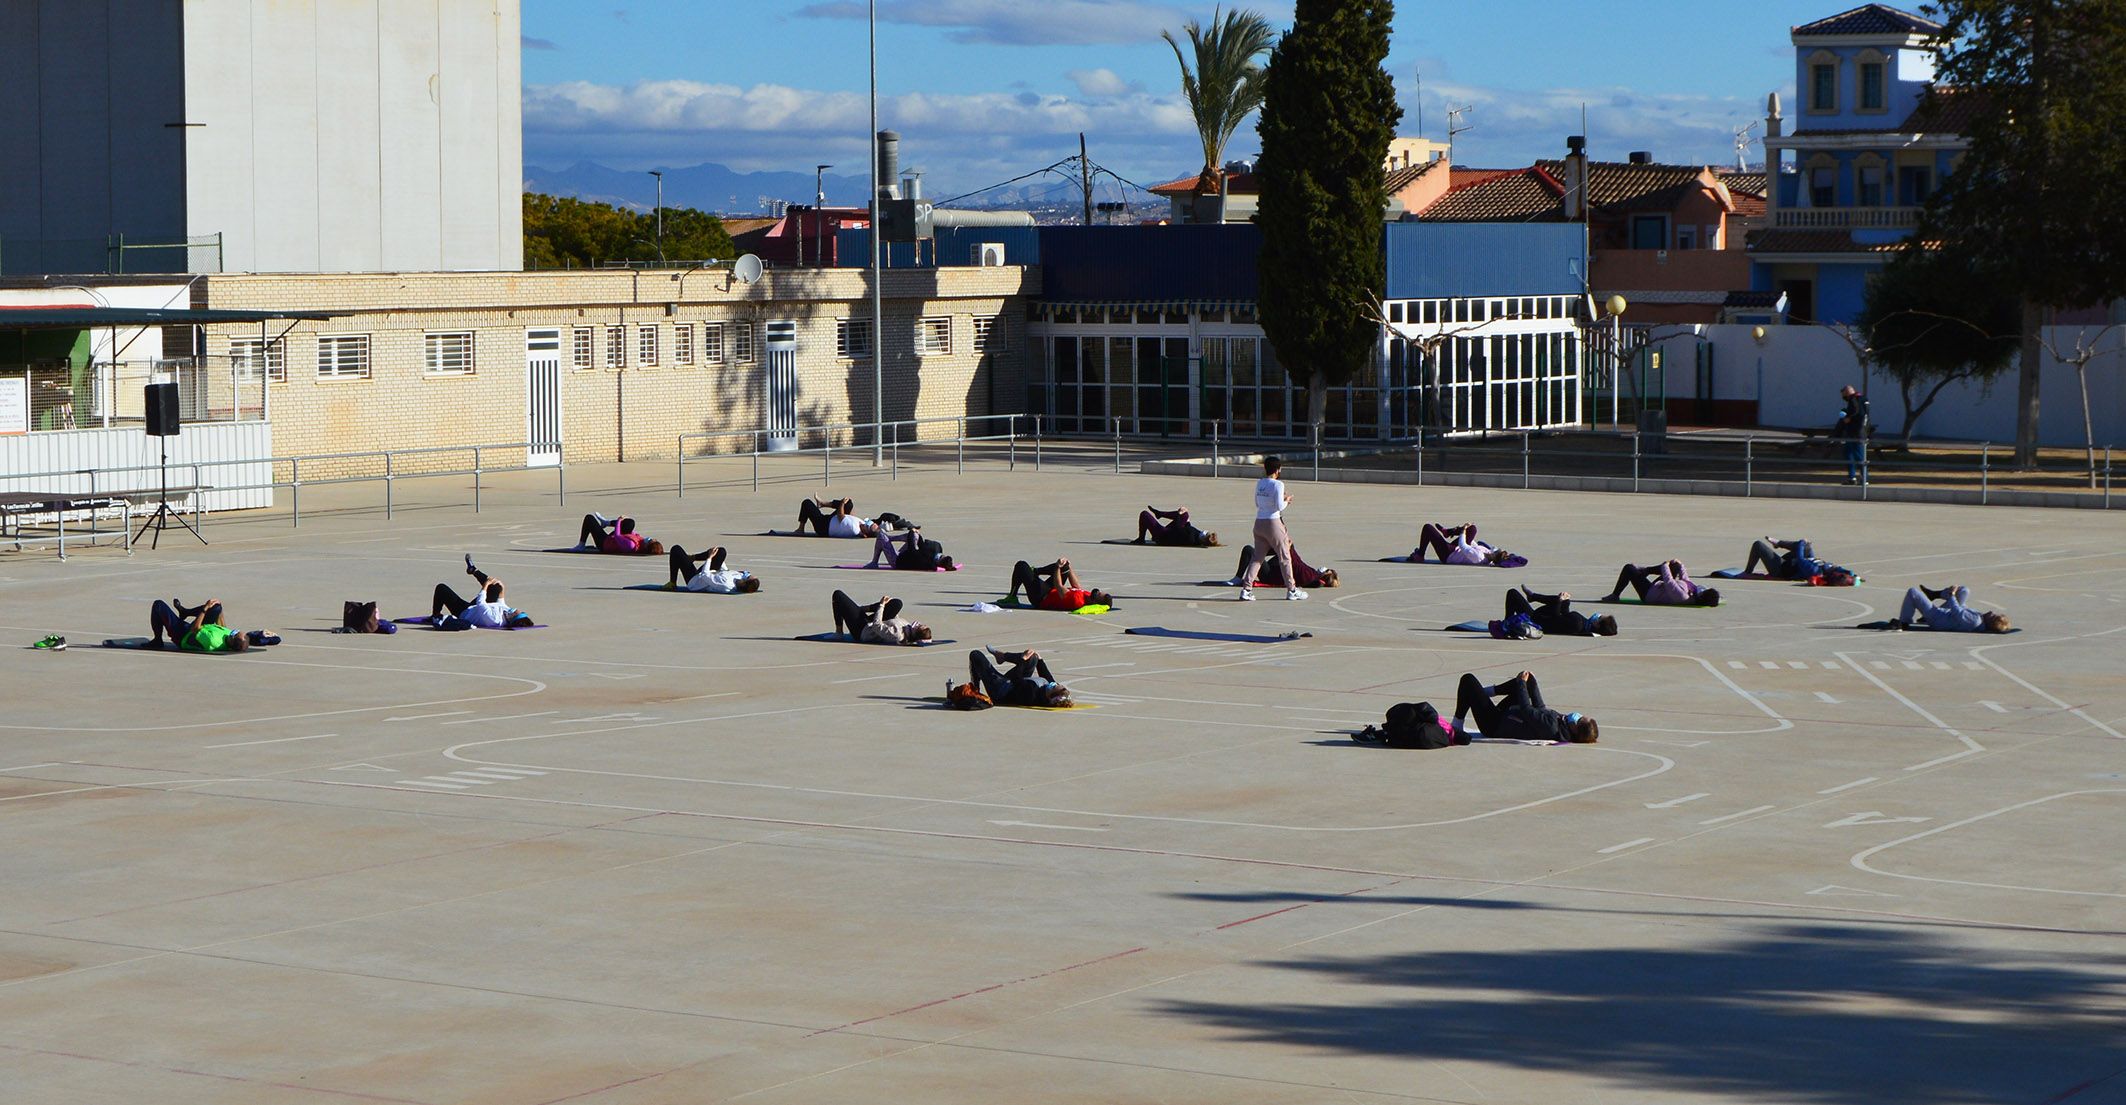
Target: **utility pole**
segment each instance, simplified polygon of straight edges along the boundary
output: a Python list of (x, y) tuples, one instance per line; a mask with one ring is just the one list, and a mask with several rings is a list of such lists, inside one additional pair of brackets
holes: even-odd
[(1090, 227), (1093, 223), (1092, 188), (1090, 173), (1090, 167), (1085, 136), (1082, 131), (1079, 136), (1081, 149), (1080, 158), (1082, 195), (1083, 195), (1083, 224)]
[(816, 168), (816, 183), (814, 213), (816, 246), (815, 247), (815, 264), (824, 266), (824, 219), (823, 210), (824, 204), (823, 175), (825, 168), (834, 167), (830, 164), (818, 164)]
[(665, 261), (663, 243), (664, 231), (663, 208), (663, 171), (648, 171), (656, 180), (655, 232), (659, 263), (663, 265)]
[(886, 345), (883, 327), (881, 245), (882, 188), (888, 183), (881, 177), (877, 82), (877, 1), (869, 0), (869, 44), (871, 148), (870, 161), (872, 179), (869, 223), (872, 315), (871, 354), (873, 360), (874, 440), (874, 468), (884, 464), (883, 429), (883, 362)]

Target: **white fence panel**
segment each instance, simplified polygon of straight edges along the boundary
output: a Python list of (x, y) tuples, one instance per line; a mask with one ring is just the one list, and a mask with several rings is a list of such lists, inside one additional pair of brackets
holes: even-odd
[[(49, 432), (0, 437), (0, 490), (75, 495), (154, 489), (160, 485), (160, 443), (137, 427)], [(265, 484), (272, 479), (272, 437), (269, 423), (193, 423), (168, 440), (171, 486), (198, 484), (213, 487)], [(208, 492), (202, 497), (204, 510), (225, 510), (269, 507), (273, 502), (272, 488)], [(213, 466), (200, 468), (195, 482), (193, 463)]]

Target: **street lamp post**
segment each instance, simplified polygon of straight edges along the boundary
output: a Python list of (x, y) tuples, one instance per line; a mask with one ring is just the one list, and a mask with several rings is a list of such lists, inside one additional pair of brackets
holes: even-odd
[(877, 0), (869, 0), (869, 84), (871, 147), (870, 257), (873, 318), (871, 340), (874, 371), (874, 468), (884, 464), (883, 429), (883, 361), (886, 345), (883, 328), (880, 204), (881, 187), (880, 164), (877, 77)]
[(818, 164), (816, 168), (815, 202), (814, 207), (815, 263), (824, 266), (824, 242), (823, 238), (824, 222), (822, 209), (824, 205), (823, 176), (825, 168), (834, 167), (830, 164)]
[(1615, 367), (1612, 382), (1612, 427), (1620, 424), (1620, 403), (1622, 378), (1626, 368), (1623, 348), (1621, 344), (1621, 318), (1629, 305), (1621, 294), (1610, 296), (1604, 305), (1605, 311), (1609, 315), (1611, 326), (1611, 339), (1610, 354)]
[(648, 172), (656, 181), (655, 232), (655, 241), (660, 267), (666, 262), (663, 244), (664, 231), (663, 208), (663, 172), (653, 170)]

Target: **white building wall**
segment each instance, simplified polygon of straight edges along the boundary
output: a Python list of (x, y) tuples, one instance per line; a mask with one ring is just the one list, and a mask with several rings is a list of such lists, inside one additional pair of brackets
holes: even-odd
[(189, 117), (186, 162), (190, 233), (224, 235), (223, 269), (254, 272), (515, 270), (521, 268), (521, 24), (518, 0), (184, 0), (185, 93)]

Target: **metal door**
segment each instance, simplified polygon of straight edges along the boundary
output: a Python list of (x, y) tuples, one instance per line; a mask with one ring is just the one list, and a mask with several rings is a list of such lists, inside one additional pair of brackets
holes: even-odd
[(560, 386), (562, 353), (562, 335), (559, 329), (527, 330), (526, 344), (527, 420), (527, 465), (531, 467), (547, 467), (560, 465), (562, 457), (562, 418)]
[[(796, 362), (798, 346), (795, 321), (770, 321), (766, 327), (764, 367), (764, 450), (774, 452), (790, 451), (799, 448), (797, 404), (798, 388)], [(874, 337), (874, 348), (880, 344)]]

